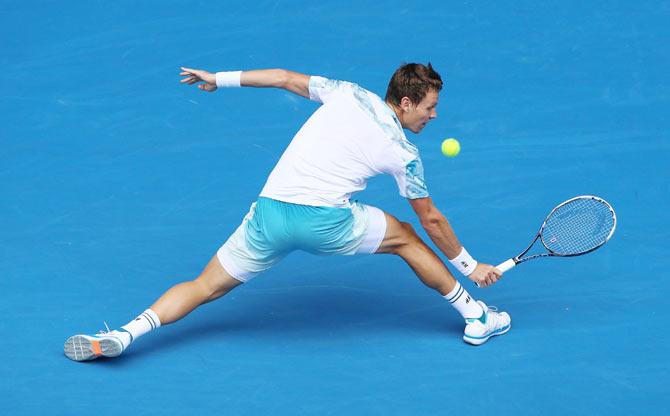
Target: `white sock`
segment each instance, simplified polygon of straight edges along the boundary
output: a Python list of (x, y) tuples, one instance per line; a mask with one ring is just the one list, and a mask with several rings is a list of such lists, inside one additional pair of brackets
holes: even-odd
[(139, 337), (151, 331), (160, 327), (161, 325), (160, 321), (156, 313), (150, 309), (147, 309), (135, 319), (127, 324), (121, 327), (119, 333), (128, 335), (128, 345)]
[(458, 281), (453, 290), (448, 294), (442, 297), (448, 300), (457, 311), (465, 318), (480, 318), (484, 312), (482, 308), (469, 294), (461, 285)]

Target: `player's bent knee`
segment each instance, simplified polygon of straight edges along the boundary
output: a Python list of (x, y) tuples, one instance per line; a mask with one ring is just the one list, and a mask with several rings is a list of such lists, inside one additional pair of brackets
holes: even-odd
[(400, 222), (400, 224), (406, 235), (407, 234), (409, 236), (416, 235), (416, 232), (411, 224), (407, 222)]
[(392, 254), (403, 255), (404, 251), (416, 244), (421, 242), (420, 238), (411, 224), (406, 222), (399, 222), (399, 232), (393, 240), (393, 244), (389, 248), (388, 252)]
[(404, 232), (403, 231), (402, 241), (404, 245), (408, 245), (417, 243), (422, 241), (421, 240), (414, 228), (410, 223), (405, 222), (401, 222), (401, 226)]
[(387, 231), (383, 241), (377, 253), (382, 253), (393, 254), (402, 256), (408, 248), (411, 248), (418, 244), (422, 244), (422, 241), (412, 225), (407, 222), (402, 222), (390, 214), (386, 214)]

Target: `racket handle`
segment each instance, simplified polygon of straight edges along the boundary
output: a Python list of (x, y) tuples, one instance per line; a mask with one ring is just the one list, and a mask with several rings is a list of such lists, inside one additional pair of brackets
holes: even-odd
[(508, 259), (508, 260), (500, 264), (501, 265), (496, 266), (500, 271), (504, 273), (513, 268), (516, 264), (517, 263), (513, 260), (515, 259)]

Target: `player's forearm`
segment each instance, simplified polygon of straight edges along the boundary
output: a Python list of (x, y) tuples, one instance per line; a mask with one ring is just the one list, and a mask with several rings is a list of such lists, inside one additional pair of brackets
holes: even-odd
[(451, 260), (458, 256), (462, 249), (462, 247), (449, 223), (446, 218), (434, 204), (431, 197), (411, 199), (408, 200), (417, 215), (423, 227), (431, 239), (446, 256)]
[(309, 86), (310, 76), (292, 71), (280, 69), (270, 69), (243, 71), (224, 71), (213, 73), (203, 70), (181, 67), (182, 71), (180, 75), (184, 77), (180, 82), (192, 85), (201, 82), (205, 83), (198, 86), (201, 90), (211, 92), (215, 91), (219, 88), (235, 88), (244, 86), (262, 88), (281, 88), (309, 99)]
[(422, 225), (429, 237), (435, 244), (450, 260), (455, 258), (461, 252), (462, 246), (456, 236), (448, 220), (440, 213), (429, 219), (422, 221)]
[(199, 89), (209, 92), (213, 92), (220, 88), (235, 88), (243, 86), (258, 87), (269, 87), (282, 88), (307, 98), (309, 98), (309, 76), (295, 72), (281, 69), (274, 69), (243, 71), (225, 71), (213, 73), (204, 70), (181, 67), (181, 84), (193, 85), (198, 84)]
[(467, 251), (460, 243), (446, 218), (439, 212), (427, 218), (422, 220), (422, 224), (431, 239), (448, 258), (451, 264), (464, 275), (469, 277), (474, 276), (479, 264)]

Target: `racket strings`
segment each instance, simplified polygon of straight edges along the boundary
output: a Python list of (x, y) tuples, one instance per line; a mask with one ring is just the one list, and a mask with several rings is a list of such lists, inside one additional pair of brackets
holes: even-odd
[(557, 208), (547, 219), (542, 234), (542, 241), (546, 248), (558, 255), (574, 255), (590, 251), (606, 242), (615, 224), (614, 216), (610, 208), (607, 204), (592, 198), (579, 198), (571, 201)]

